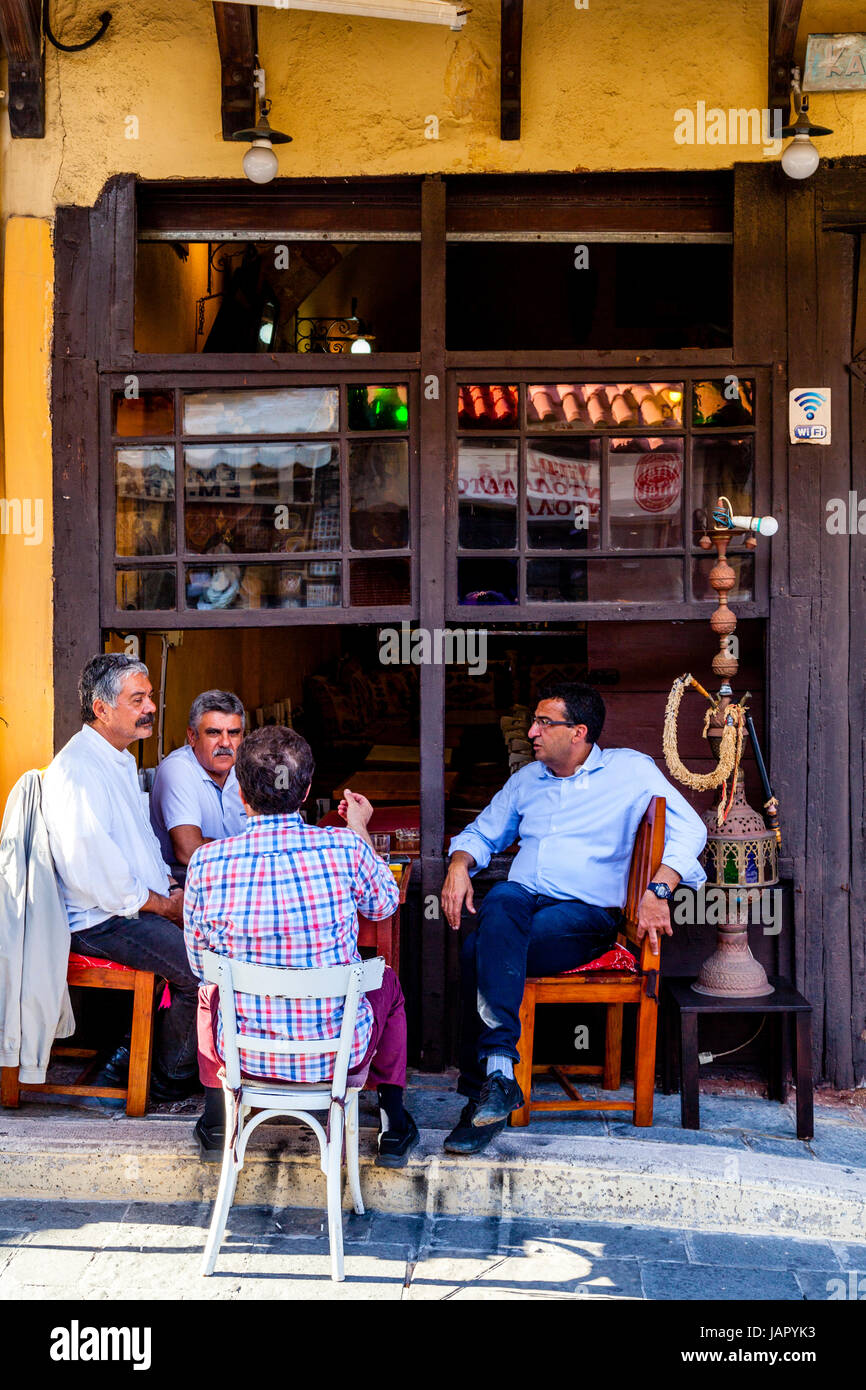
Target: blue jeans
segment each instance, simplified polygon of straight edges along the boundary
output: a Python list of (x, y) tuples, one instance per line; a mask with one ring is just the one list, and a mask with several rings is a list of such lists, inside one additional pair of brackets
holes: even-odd
[(580, 966), (602, 954), (614, 944), (621, 920), (620, 910), (597, 907), (572, 898), (564, 900), (536, 894), (516, 882), (498, 882), (480, 903), (478, 927), (466, 938), (461, 951), (461, 1021), (459, 1093), (478, 1100), (484, 1074), (483, 1059), (491, 1053), (504, 1054), (518, 1061), (519, 1013), (526, 977), (554, 974)]
[(153, 1057), (154, 1067), (169, 1079), (184, 1080), (197, 1072), (197, 1025), (198, 982), (190, 969), (184, 941), (183, 929), (173, 922), (154, 913), (141, 913), (134, 917), (114, 916), (85, 930), (71, 934), (71, 951), (90, 956), (105, 958), (130, 967), (150, 971), (166, 979), (170, 985), (171, 1003), (169, 1009), (157, 1009)]

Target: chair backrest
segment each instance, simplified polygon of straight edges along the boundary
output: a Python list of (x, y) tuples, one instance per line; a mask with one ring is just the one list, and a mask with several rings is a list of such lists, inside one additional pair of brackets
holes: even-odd
[(639, 906), (647, 887), (663, 861), (665, 834), (666, 798), (656, 796), (651, 799), (638, 827), (631, 860), (623, 924), (623, 930), (629, 939), (637, 944), (637, 933)]
[[(227, 1084), (234, 1090), (241, 1085), (239, 1050), (288, 1056), (335, 1055), (331, 1092), (334, 1097), (343, 1098), (361, 994), (381, 986), (385, 964), (382, 958), (340, 966), (312, 969), (270, 967), (237, 960), (205, 950), (202, 956), (205, 978), (219, 987)], [(234, 997), (236, 992), (262, 997), (300, 999), (345, 998), (340, 1034), (335, 1037), (312, 1040), (263, 1038), (239, 1031)]]

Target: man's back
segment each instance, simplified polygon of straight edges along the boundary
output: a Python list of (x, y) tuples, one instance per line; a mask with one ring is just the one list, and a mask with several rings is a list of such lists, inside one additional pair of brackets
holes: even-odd
[[(348, 829), (308, 827), (296, 814), (251, 816), (245, 833), (201, 846), (191, 857), (186, 883), (185, 916), (187, 948), (194, 968), (199, 970), (202, 949), (259, 964), (301, 969), (347, 964), (359, 959), (357, 948), (357, 911), (380, 920), (395, 910), (400, 894), (392, 874), (360, 837)], [(260, 1000), (239, 994), (237, 1004), (241, 1026), (264, 1037), (318, 1038), (331, 1035), (340, 1027), (342, 1001)], [(249, 1073), (312, 1081), (331, 1075), (332, 1058), (295, 1058), (291, 1064), (277, 1055), (243, 1055), (242, 1064)], [(362, 1058), (369, 1039), (372, 1014), (367, 1000), (362, 1001), (351, 1064)]]

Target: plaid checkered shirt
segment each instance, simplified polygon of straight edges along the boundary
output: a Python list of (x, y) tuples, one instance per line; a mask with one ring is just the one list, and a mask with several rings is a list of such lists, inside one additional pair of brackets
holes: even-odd
[[(296, 814), (251, 816), (243, 833), (199, 846), (190, 859), (185, 888), (184, 921), (187, 952), (193, 972), (203, 980), (202, 951), (208, 950), (231, 958), (273, 967), (318, 968), (357, 962), (358, 910), (373, 921), (389, 917), (399, 904), (399, 890), (391, 872), (365, 841), (346, 827), (310, 827)], [(281, 999), (235, 993), (238, 1029), (262, 1038), (310, 1040), (338, 1036), (343, 1013), (343, 999)], [(240, 1049), (240, 1065), (245, 1073), (308, 1083), (331, 1078), (334, 1055), (287, 1057), (272, 1053), (253, 1053)], [(372, 1008), (362, 995), (349, 1066), (354, 1066), (364, 1058), (371, 1036)], [(223, 1025), (220, 1017), (217, 1042), (223, 1054)]]

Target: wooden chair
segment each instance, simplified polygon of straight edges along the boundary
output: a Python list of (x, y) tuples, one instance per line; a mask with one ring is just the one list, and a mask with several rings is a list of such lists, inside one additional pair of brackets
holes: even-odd
[[(640, 943), (639, 973), (596, 970), (587, 972), (527, 979), (520, 1013), (521, 1031), (515, 1075), (526, 1103), (510, 1115), (511, 1126), (527, 1126), (532, 1112), (568, 1112), (582, 1110), (631, 1110), (637, 1127), (652, 1125), (660, 964), (660, 953), (651, 951), (648, 935)], [(605, 1052), (603, 1065), (533, 1065), (533, 1046), (536, 1005), (551, 1003), (606, 1004)], [(647, 886), (662, 863), (665, 837), (665, 798), (653, 797), (638, 829), (631, 862), (621, 938), (637, 943), (638, 907)], [(604, 1091), (619, 1090), (621, 1073), (622, 1016), (625, 1003), (638, 1005), (633, 1100), (583, 1100), (568, 1078), (577, 1075), (601, 1077)], [(532, 1076), (550, 1072), (559, 1082), (569, 1099), (564, 1101), (531, 1101)]]
[(21, 1093), (37, 1092), (70, 1095), (126, 1099), (126, 1115), (139, 1118), (146, 1113), (150, 1084), (155, 1014), (154, 1005), (156, 977), (153, 973), (134, 969), (111, 962), (89, 963), (91, 959), (72, 953), (66, 978), (69, 986), (130, 991), (133, 995), (132, 1027), (130, 1046), (130, 1064), (127, 1088), (90, 1085), (87, 1079), (98, 1051), (57, 1045), (52, 1048), (52, 1058), (73, 1058), (88, 1059), (88, 1063), (73, 1083), (20, 1083), (17, 1068), (3, 1068), (0, 1077), (0, 1101), (3, 1107), (18, 1108)]

